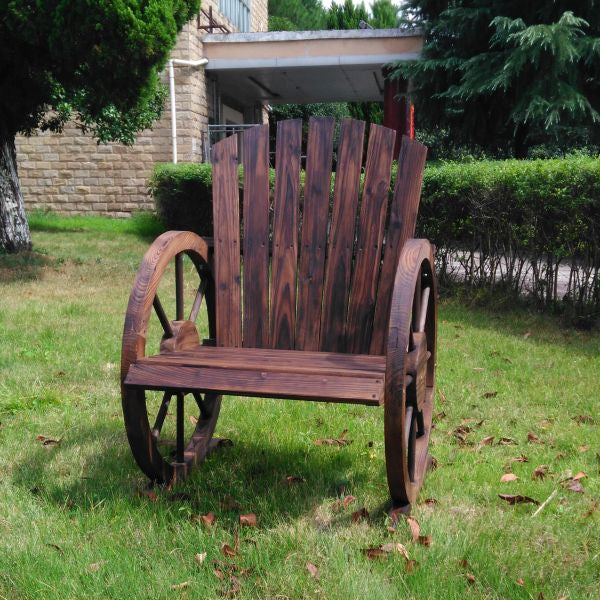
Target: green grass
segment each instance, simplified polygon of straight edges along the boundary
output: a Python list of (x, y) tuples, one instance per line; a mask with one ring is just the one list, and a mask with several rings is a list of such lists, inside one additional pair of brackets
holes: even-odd
[[(428, 547), (412, 543), (404, 522), (395, 533), (388, 532), (381, 410), (373, 408), (287, 401), (225, 398), (216, 434), (233, 440), (233, 446), (216, 452), (176, 491), (159, 490), (156, 503), (138, 494), (146, 483), (130, 455), (121, 417), (118, 372), (121, 328), (131, 284), (147, 243), (140, 235), (125, 234), (88, 218), (75, 224), (54, 217), (58, 231), (33, 219), (35, 250), (41, 261), (26, 278), (10, 257), (0, 257), (0, 598), (217, 598), (231, 590), (232, 581), (215, 577), (211, 560), (222, 560), (221, 546), (239, 536), (239, 555), (230, 561), (251, 570), (240, 577), (239, 598), (330, 598), (517, 599), (598, 598), (600, 587), (600, 508), (586, 517), (600, 503), (599, 462), (600, 335), (559, 328), (551, 319), (521, 311), (497, 314), (445, 300), (440, 307), (437, 413), (431, 449), (440, 466), (429, 474), (414, 514), (433, 543)], [(392, 541), (402, 542), (418, 565), (408, 574), (400, 554), (370, 562), (361, 550)], [(498, 498), (499, 493), (525, 494), (543, 502), (555, 489), (559, 492), (537, 517), (533, 505), (510, 506)], [(337, 436), (345, 428), (353, 443), (343, 447), (316, 446), (314, 439)], [(584, 470), (583, 495), (564, 488), (559, 481)], [(509, 461), (524, 453), (529, 461), (510, 465), (519, 481), (499, 483)], [(259, 527), (237, 529), (239, 512), (256, 512)], [(208, 531), (189, 517), (214, 511), (216, 524)], [(472, 419), (464, 446), (450, 433), (466, 419)], [(513, 437), (515, 445), (476, 446), (481, 438)], [(545, 480), (531, 480), (532, 470), (545, 463), (551, 472)], [(368, 520), (353, 524), (350, 513), (364, 506), (370, 513)], [(357, 497), (345, 510), (335, 506), (343, 493)], [(37, 435), (61, 438), (60, 444), (43, 446)], [(307, 560), (318, 566), (320, 579), (312, 578), (305, 567)], [(230, 496), (241, 505), (240, 510), (221, 504)], [(304, 483), (285, 484), (288, 475), (306, 478)], [(527, 442), (528, 431), (540, 436), (541, 444)], [(208, 557), (200, 566), (193, 556), (205, 551)], [(189, 581), (188, 587), (174, 591), (170, 586)], [(575, 420), (578, 415), (591, 416), (594, 422)], [(470, 585), (465, 573), (473, 574), (476, 582)], [(433, 506), (422, 500), (435, 497)]]

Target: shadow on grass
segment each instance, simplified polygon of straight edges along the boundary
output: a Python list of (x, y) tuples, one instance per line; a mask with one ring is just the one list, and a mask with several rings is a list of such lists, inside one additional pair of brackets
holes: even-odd
[[(67, 437), (59, 443), (46, 448), (38, 441), (28, 449), (13, 471), (13, 483), (42, 501), (64, 510), (85, 513), (100, 505), (105, 509), (127, 510), (160, 513), (162, 518), (175, 522), (212, 511), (216, 514), (220, 525), (229, 528), (237, 527), (239, 513), (255, 512), (262, 527), (274, 526), (282, 521), (313, 515), (314, 509), (328, 499), (332, 502), (364, 484), (367, 475), (354, 475), (351, 484), (343, 478), (357, 457), (345, 448), (319, 448), (307, 453), (306, 447), (292, 446), (278, 450), (267, 440), (258, 444), (241, 439), (233, 441), (233, 446), (221, 448), (211, 453), (206, 461), (197, 467), (190, 478), (169, 490), (164, 486), (155, 486), (156, 502), (143, 494), (147, 481), (135, 464), (124, 435), (108, 424), (100, 427), (77, 428), (77, 437)], [(80, 471), (81, 455), (88, 448), (100, 446), (104, 449), (94, 455), (89, 454), (80, 476), (75, 476), (69, 469), (69, 465)], [(350, 518), (349, 513), (325, 522), (324, 527), (347, 525)], [(389, 505), (384, 504), (371, 510), (371, 519), (379, 519)], [(289, 474), (303, 479), (298, 484), (286, 481)], [(71, 456), (77, 456), (76, 461), (70, 462)]]
[(55, 263), (53, 259), (41, 253), (30, 251), (13, 254), (4, 254), (0, 253), (0, 283), (26, 282), (38, 279), (43, 275), (43, 271), (45, 267), (50, 266)]

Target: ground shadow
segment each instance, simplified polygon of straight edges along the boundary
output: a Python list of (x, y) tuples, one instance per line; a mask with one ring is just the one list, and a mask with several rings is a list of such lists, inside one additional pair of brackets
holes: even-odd
[[(351, 482), (344, 479), (352, 464), (357, 458), (348, 448), (321, 447), (307, 453), (305, 448), (295, 445), (282, 450), (266, 440), (260, 444), (234, 439), (233, 446), (216, 449), (187, 481), (179, 483), (171, 491), (158, 485), (153, 490), (159, 499), (144, 494), (147, 482), (135, 464), (123, 433), (112, 424), (78, 429), (75, 438), (66, 437), (59, 443), (45, 448), (40, 441), (27, 450), (13, 470), (13, 483), (45, 502), (65, 510), (86, 512), (101, 504), (105, 508), (111, 504), (128, 504), (137, 511), (142, 503), (150, 510), (163, 513), (162, 518), (177, 520), (212, 511), (218, 514), (221, 525), (235, 527), (240, 513), (253, 512), (260, 514), (261, 525), (267, 527), (282, 521), (312, 514), (315, 508), (330, 498), (332, 503), (345, 494), (350, 494), (364, 483), (367, 475), (355, 474)], [(79, 449), (99, 446), (107, 450), (88, 457), (81, 473), (76, 476), (65, 467), (68, 457)], [(350, 519), (350, 513), (343, 517), (327, 521), (326, 528), (341, 525)], [(388, 507), (384, 503), (371, 510), (371, 518), (378, 518)], [(288, 481), (289, 475), (294, 475), (298, 480)], [(382, 501), (387, 496), (382, 488)], [(78, 459), (76, 469), (82, 470)]]
[(54, 263), (53, 259), (43, 254), (32, 251), (27, 251), (14, 254), (6, 254), (0, 253), (0, 283), (26, 282), (41, 278), (44, 268), (50, 266)]

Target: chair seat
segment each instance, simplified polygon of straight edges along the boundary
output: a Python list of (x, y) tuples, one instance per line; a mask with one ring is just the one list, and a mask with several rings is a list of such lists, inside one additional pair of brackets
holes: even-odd
[(172, 352), (140, 359), (130, 367), (124, 382), (126, 386), (148, 389), (173, 389), (214, 392), (236, 395), (330, 401), (374, 405), (382, 404), (383, 400), (385, 377), (385, 356), (251, 348), (234, 348), (199, 346), (194, 349)]

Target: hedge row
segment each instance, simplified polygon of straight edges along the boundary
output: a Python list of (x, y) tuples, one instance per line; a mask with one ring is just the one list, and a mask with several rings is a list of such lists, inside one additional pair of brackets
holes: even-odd
[[(559, 301), (573, 306), (580, 315), (600, 312), (600, 159), (582, 156), (563, 159), (520, 161), (515, 160), (428, 164), (425, 172), (421, 207), (418, 222), (418, 234), (432, 240), (438, 248), (438, 272), (441, 279), (459, 279), (470, 286), (500, 287), (515, 294), (527, 294), (543, 306), (556, 305)], [(169, 228), (190, 229), (204, 235), (212, 235), (211, 166), (207, 164), (161, 165), (156, 168), (149, 184), (158, 214)]]

